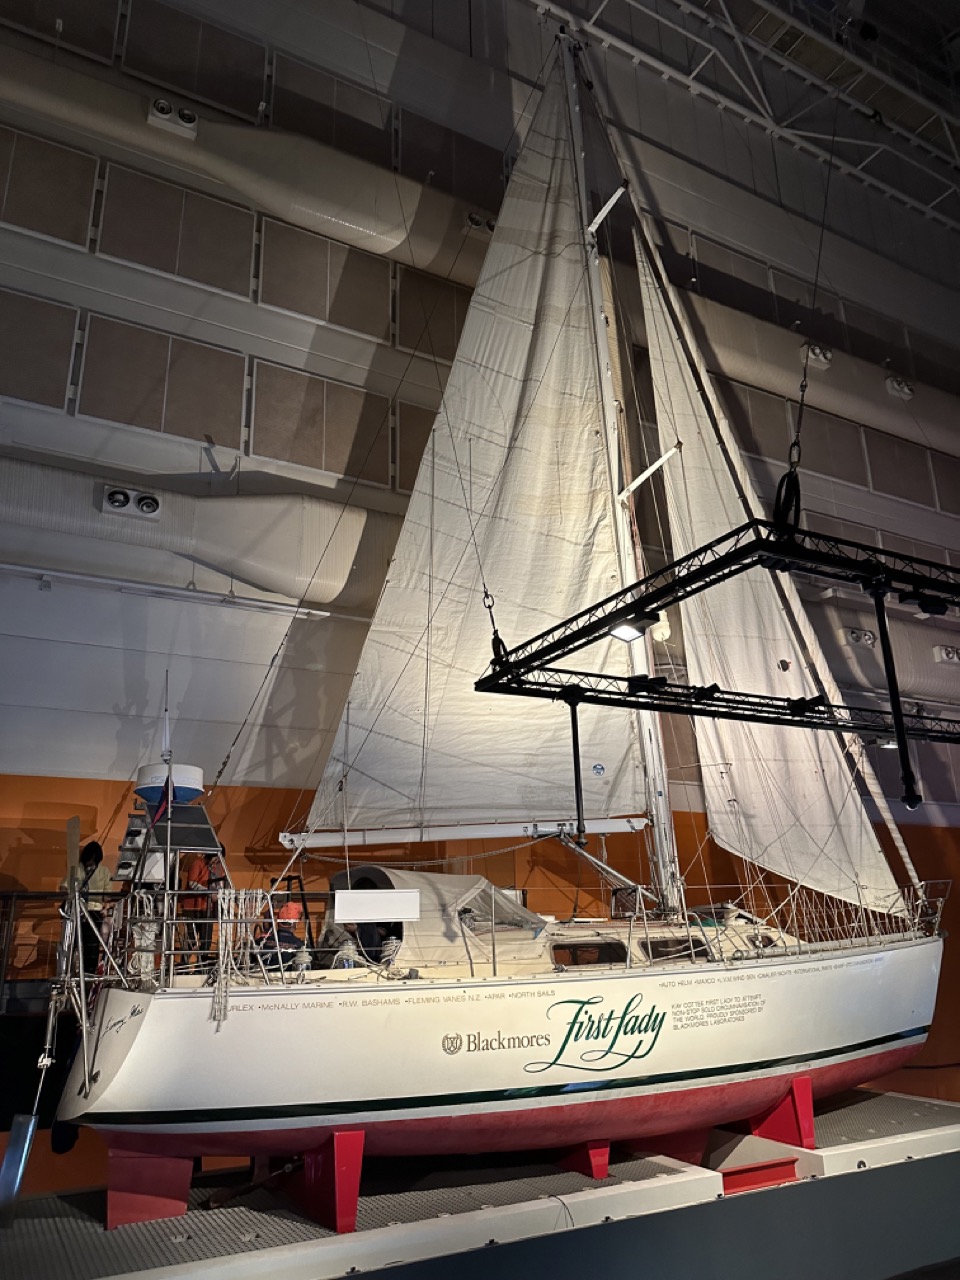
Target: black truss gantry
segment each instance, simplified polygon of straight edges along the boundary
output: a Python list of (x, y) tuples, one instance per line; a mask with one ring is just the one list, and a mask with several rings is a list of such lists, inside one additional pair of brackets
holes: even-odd
[[(477, 691), (562, 700), (570, 705), (593, 704), (798, 727), (894, 738), (899, 747), (905, 804), (914, 809), (921, 801), (909, 760), (907, 738), (960, 743), (960, 721), (928, 714), (919, 706), (912, 714), (903, 711), (887, 625), (886, 601), (889, 596), (934, 616), (960, 604), (960, 573), (951, 566), (883, 550), (805, 529), (783, 529), (771, 522), (754, 519), (498, 657), (476, 685)], [(665, 677), (608, 675), (555, 666), (623, 624), (649, 625), (664, 609), (757, 566), (773, 573), (801, 573), (855, 585), (873, 599), (890, 703), (890, 709), (830, 704), (825, 696), (790, 699), (721, 689), (718, 685), (694, 686), (670, 683)]]

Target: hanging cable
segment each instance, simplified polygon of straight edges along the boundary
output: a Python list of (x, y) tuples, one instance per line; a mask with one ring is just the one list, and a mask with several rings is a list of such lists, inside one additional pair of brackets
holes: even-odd
[[(799, 398), (794, 435), (789, 448), (787, 470), (781, 477), (777, 487), (773, 510), (773, 521), (781, 535), (792, 536), (799, 527), (801, 514), (801, 497), (799, 467), (802, 455), (801, 435), (809, 381), (809, 365), (813, 343), (809, 336), (804, 349), (803, 371), (799, 387)], [(831, 181), (833, 175), (838, 126), (840, 99), (840, 86), (836, 85), (822, 209), (820, 220), (810, 312), (812, 316), (815, 311), (821, 276)], [(838, 32), (838, 43), (845, 44), (847, 23)]]

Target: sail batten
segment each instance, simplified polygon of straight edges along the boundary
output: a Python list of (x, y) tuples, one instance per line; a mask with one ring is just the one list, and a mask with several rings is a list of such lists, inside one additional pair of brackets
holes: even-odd
[[(559, 64), (548, 81), (510, 181), (487, 254), (349, 701), (349, 731), (341, 726), (310, 817), (309, 827), (418, 828), (477, 822), (570, 820), (575, 806), (568, 710), (563, 705), (519, 705), (514, 699), (478, 696), (472, 688), (491, 660), (491, 623), (483, 604), (485, 589), (492, 594), (498, 631), (508, 646), (543, 630), (621, 586), (604, 438), (598, 371), (565, 97)], [(630, 714), (583, 707), (580, 716), (581, 768), (586, 816), (595, 819), (641, 813), (646, 807), (636, 735)], [(602, 641), (597, 660), (629, 673), (627, 649), (617, 640)]]
[[(899, 910), (903, 901), (865, 809), (842, 745), (833, 734), (795, 728), (695, 717), (695, 728), (710, 830), (717, 843), (741, 857), (806, 886), (876, 910)], [(665, 452), (679, 440), (683, 448), (662, 467), (674, 555), (683, 556), (761, 512), (761, 504), (729, 426), (717, 402), (703, 403), (710, 381), (698, 351), (676, 328), (683, 318), (676, 298), (671, 313), (664, 294), (671, 287), (658, 280), (642, 249), (637, 253), (661, 450)], [(829, 702), (842, 701), (793, 583), (757, 567), (680, 603), (689, 683), (748, 690), (774, 697), (810, 697), (826, 691)]]

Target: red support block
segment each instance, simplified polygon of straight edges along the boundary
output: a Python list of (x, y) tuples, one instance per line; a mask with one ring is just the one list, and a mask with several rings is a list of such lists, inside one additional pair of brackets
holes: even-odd
[(812, 1086), (811, 1077), (798, 1077), (791, 1082), (789, 1090), (781, 1100), (771, 1108), (747, 1120), (749, 1131), (756, 1136), (807, 1149), (815, 1149), (815, 1137)]
[(110, 1148), (108, 1152), (107, 1183), (107, 1229), (111, 1230), (127, 1224), (179, 1216), (186, 1212), (193, 1169), (193, 1159), (151, 1155)]
[(559, 1166), (568, 1171), (575, 1172), (596, 1180), (602, 1180), (608, 1177), (609, 1164), (610, 1143), (605, 1141), (588, 1141), (569, 1148), (558, 1162)]
[(797, 1156), (787, 1156), (721, 1169), (724, 1194), (728, 1195), (775, 1186), (797, 1181), (796, 1165)]
[(356, 1228), (365, 1134), (361, 1131), (336, 1131), (320, 1149), (305, 1153), (303, 1170), (295, 1177), (291, 1189), (305, 1212), (320, 1224), (341, 1234), (353, 1232)]

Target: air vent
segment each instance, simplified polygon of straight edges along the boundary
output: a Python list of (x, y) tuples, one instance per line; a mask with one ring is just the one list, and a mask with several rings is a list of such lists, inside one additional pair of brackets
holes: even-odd
[(822, 344), (810, 343), (807, 348), (809, 355), (809, 364), (814, 367), (823, 370), (829, 369), (832, 365), (833, 355), (833, 350)]
[(906, 401), (911, 400), (915, 393), (914, 386), (910, 382), (903, 378), (891, 375), (886, 378), (885, 383), (888, 394), (896, 398)]
[(150, 519), (159, 519), (161, 508), (160, 497), (150, 492), (140, 491), (117, 485), (105, 485), (102, 492), (101, 509), (104, 513)]
[(198, 128), (198, 116), (192, 108), (164, 97), (158, 97), (149, 104), (146, 123), (192, 140), (196, 140)]
[(876, 634), (871, 630), (864, 628), (843, 628), (840, 633), (841, 640), (846, 645), (873, 649), (876, 644)]

